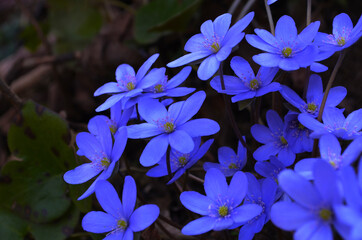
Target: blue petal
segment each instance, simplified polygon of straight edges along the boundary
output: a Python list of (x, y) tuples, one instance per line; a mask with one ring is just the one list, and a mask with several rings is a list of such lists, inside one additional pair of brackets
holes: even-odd
[[(98, 181), (107, 179), (107, 178), (111, 175), (106, 172), (108, 171), (103, 171), (95, 180), (90, 186), (77, 200), (81, 200), (84, 199), (92, 194), (95, 190), (95, 185), (96, 185)], [(111, 168), (112, 164), (113, 166), (112, 170), (114, 168), (115, 162), (114, 162), (107, 168)]]
[(322, 199), (317, 190), (309, 181), (296, 173), (290, 170), (285, 170), (280, 173), (278, 178), (279, 184), (285, 192), (299, 204), (309, 209), (315, 209), (313, 210), (319, 209), (320, 205), (323, 203)]
[(215, 76), (210, 82), (211, 87), (215, 90), (220, 93), (225, 93), (231, 95), (233, 95), (243, 92), (251, 90), (247, 87), (246, 87), (244, 83), (240, 78), (232, 76), (225, 75), (223, 76), (224, 80), (225, 89), (223, 91), (221, 84), (220, 76)]
[(174, 182), (184, 174), (186, 170), (185, 171), (185, 167), (182, 167), (178, 169), (169, 182), (167, 182), (167, 185), (172, 184)]
[(284, 201), (285, 202), (278, 202), (273, 205), (271, 209), (271, 221), (278, 227), (284, 230), (288, 231), (292, 231), (297, 229), (304, 225), (307, 222), (317, 218), (313, 212), (308, 209), (306, 209), (296, 203)]
[(318, 73), (324, 72), (328, 70), (328, 67), (322, 64), (315, 62), (314, 64), (313, 62), (310, 66), (311, 71)]
[(279, 70), (280, 69), (276, 67), (272, 68), (266, 67), (261, 66), (258, 71), (257, 76), (260, 80), (262, 84), (260, 85), (265, 86), (271, 83), (275, 76)]
[[(349, 145), (346, 149), (342, 155), (344, 165), (349, 165), (355, 161), (356, 161), (359, 155), (361, 154), (362, 150), (362, 137), (358, 137), (351, 143)], [(360, 162), (362, 162), (361, 160)], [(362, 187), (362, 184), (361, 185)]]
[(166, 158), (165, 157), (161, 159), (157, 166), (154, 167), (147, 172), (146, 175), (150, 177), (159, 177), (166, 176), (168, 174), (167, 169), (167, 167), (165, 163), (163, 164), (161, 164), (162, 161), (166, 162)]
[(232, 50), (232, 47), (226, 46), (222, 47), (221, 48), (215, 55), (217, 60), (218, 61), (220, 62), (225, 60), (230, 54)]
[(197, 151), (192, 157), (192, 160), (196, 160), (196, 161), (200, 159), (200, 158), (204, 156), (209, 149), (211, 145), (214, 141), (213, 139), (210, 139), (208, 140), (202, 145), (201, 146)]
[[(204, 91), (198, 91), (189, 97), (183, 104), (181, 110), (179, 107), (176, 109), (180, 109), (178, 116), (171, 116), (173, 117), (177, 117), (175, 120), (175, 124), (176, 126), (181, 125), (186, 122), (190, 119), (198, 112), (202, 105), (206, 97), (206, 95)], [(170, 107), (171, 108), (172, 104)]]
[(297, 41), (301, 41), (304, 46), (311, 44), (317, 33), (320, 25), (320, 22), (318, 21), (310, 23), (298, 36)]
[(302, 98), (296, 93), (291, 89), (288, 87), (284, 85), (281, 86), (282, 90), (280, 92), (284, 99), (297, 108), (301, 110), (303, 110), (303, 108), (306, 104)]
[(200, 118), (202, 119), (197, 119), (191, 120), (180, 126), (176, 129), (182, 130), (188, 133), (191, 137), (206, 136), (212, 135), (216, 133), (220, 130), (220, 126), (219, 125), (216, 121), (210, 119), (206, 119)]
[(346, 88), (341, 86), (339, 86), (331, 88), (326, 101), (326, 106), (331, 107), (335, 107), (344, 99), (347, 94), (347, 90)]
[(276, 53), (276, 54), (280, 52), (280, 50), (272, 45), (271, 45), (263, 40), (263, 39), (256, 35), (248, 34), (247, 33), (246, 38), (247, 42), (251, 45), (261, 50), (272, 53)]
[(319, 240), (333, 240), (333, 235), (331, 227), (330, 227), (329, 223), (325, 223), (317, 220), (312, 221), (308, 222), (298, 229), (294, 234), (294, 239), (298, 239)]
[[(132, 230), (131, 228), (127, 228), (125, 232), (124, 233), (122, 240), (132, 240), (134, 239), (134, 235)], [(116, 238), (118, 239), (114, 239), (114, 240), (118, 240), (122, 238)]]
[(197, 235), (205, 233), (213, 229), (216, 223), (217, 219), (215, 218), (210, 217), (206, 216), (208, 217), (203, 217), (190, 222), (185, 226), (182, 228), (181, 232), (185, 235)]
[(174, 88), (174, 89), (167, 90), (166, 95), (170, 97), (181, 97), (189, 94), (195, 91), (195, 88), (179, 87), (178, 88)]
[[(177, 122), (178, 117), (179, 117), (184, 105), (185, 101), (178, 101), (180, 102), (176, 102), (170, 105), (168, 109), (168, 117), (171, 119), (175, 120), (175, 123), (177, 127), (179, 124), (178, 120)], [(195, 112), (194, 114), (196, 114)]]
[(284, 58), (280, 60), (278, 67), (282, 69), (283, 70), (287, 71), (291, 71), (299, 69), (300, 66), (299, 65), (297, 61), (293, 58)]
[[(200, 33), (200, 34), (193, 35), (186, 43), (184, 47), (184, 50), (188, 52), (196, 52), (200, 51), (205, 50), (205, 46), (204, 43), (205, 39), (203, 34)], [(211, 51), (210, 52), (211, 54)]]
[(300, 67), (306, 67), (311, 65), (314, 61), (318, 53), (318, 50), (316, 46), (312, 45), (308, 45), (305, 49), (297, 53), (293, 58), (297, 63)]
[(290, 147), (284, 147), (278, 154), (278, 158), (285, 166), (289, 166), (293, 164), (295, 159), (296, 155), (292, 150)]
[(116, 94), (110, 97), (102, 104), (96, 109), (96, 112), (98, 112), (106, 110), (112, 107), (113, 106), (123, 98), (126, 93), (119, 93), (121, 94)]
[(353, 111), (351, 114), (350, 113), (347, 117), (345, 121), (344, 125), (347, 129), (348, 131), (353, 132), (358, 132), (362, 127), (362, 120), (361, 122), (362, 116), (362, 109), (361, 109)]
[[(322, 117), (323, 123), (328, 126), (333, 126), (334, 129), (341, 127), (343, 127), (344, 123), (347, 122), (343, 114), (343, 110), (342, 112), (341, 110), (336, 108), (326, 107), (324, 110)], [(349, 116), (350, 116), (353, 114), (351, 113)], [(358, 122), (360, 118), (358, 118)]]
[(217, 71), (219, 67), (220, 63), (220, 61), (218, 61), (215, 55), (216, 54), (212, 54), (204, 60), (203, 60), (198, 69), (197, 74), (200, 80), (207, 80), (213, 76)]
[(174, 88), (178, 86), (186, 80), (190, 73), (192, 69), (190, 66), (186, 66), (188, 67), (185, 67), (177, 74), (167, 82), (167, 89), (169, 89)]
[(237, 223), (244, 223), (252, 219), (258, 215), (262, 212), (262, 207), (256, 204), (245, 204), (233, 209), (231, 218)]
[(244, 92), (240, 93), (235, 96), (231, 98), (231, 100), (233, 103), (244, 100), (254, 98), (256, 94), (256, 92), (254, 91), (247, 91), (249, 92)]
[(278, 46), (279, 44), (279, 43), (275, 37), (275, 36), (271, 34), (271, 33), (264, 29), (260, 29), (256, 28), (254, 31), (259, 37), (267, 43), (273, 46)]
[(136, 184), (134, 180), (131, 176), (126, 176), (124, 181), (124, 185), (122, 195), (123, 211), (126, 219), (128, 219), (131, 215), (135, 207), (136, 202), (137, 192)]
[(63, 177), (65, 182), (69, 184), (78, 184), (83, 183), (89, 180), (98, 174), (103, 170), (97, 167), (96, 167), (91, 163), (86, 163), (79, 166), (72, 170), (67, 171), (64, 175)]
[(321, 161), (321, 159), (315, 158), (307, 158), (301, 160), (295, 164), (294, 170), (299, 174), (307, 179), (313, 179), (313, 167), (316, 161)]
[(118, 86), (118, 83), (114, 82), (111, 82), (107, 83), (98, 88), (94, 93), (94, 96), (98, 96), (107, 93), (118, 93), (122, 91)]
[(78, 148), (82, 150), (85, 155), (88, 159), (93, 159), (95, 155), (99, 154), (99, 153), (103, 152), (102, 146), (101, 144), (94, 135), (91, 134), (86, 132), (80, 132), (76, 137), (76, 141)]
[(149, 123), (156, 124), (156, 122), (160, 119), (165, 119), (167, 115), (167, 111), (164, 105), (157, 100), (155, 99), (146, 99), (140, 99), (138, 107), (139, 113), (143, 119), (144, 119)]
[(116, 70), (115, 75), (117, 81), (123, 80), (125, 78), (130, 75), (131, 76), (135, 76), (135, 72), (133, 68), (130, 65), (126, 64), (122, 64), (118, 66)]
[(121, 217), (125, 217), (122, 207), (122, 205), (117, 193), (113, 186), (108, 181), (104, 180), (101, 180), (97, 182), (95, 189), (96, 196), (99, 203), (106, 212), (110, 214), (116, 219)]
[(252, 20), (254, 16), (254, 12), (250, 12), (237, 22), (230, 28), (228, 32), (225, 36), (222, 43), (224, 46), (229, 45), (227, 46), (233, 47), (241, 41), (244, 35), (240, 33), (249, 25)]
[(227, 196), (231, 198), (229, 199), (233, 199), (233, 204), (234, 206), (238, 206), (243, 200), (246, 194), (248, 187), (248, 182), (246, 176), (243, 172), (239, 171), (237, 172), (236, 172), (232, 178), (229, 186), (227, 192)]
[[(267, 178), (262, 181), (261, 191), (262, 189), (262, 198), (264, 202), (267, 207), (272, 205), (273, 204), (275, 200), (275, 196), (278, 186), (276, 182), (272, 179), (271, 178)], [(268, 214), (270, 213), (265, 213)]]
[(143, 64), (139, 69), (136, 75), (137, 82), (138, 81), (140, 81), (146, 74), (152, 65), (157, 59), (159, 55), (160, 54), (156, 53), (146, 60)]
[(246, 174), (248, 183), (248, 190), (247, 195), (249, 199), (253, 200), (258, 199), (262, 197), (261, 192), (261, 188), (260, 183), (253, 174), (247, 172)]
[(342, 204), (342, 197), (340, 192), (339, 191), (336, 171), (334, 169), (330, 164), (325, 161), (318, 161), (314, 164), (313, 169), (314, 183), (325, 203), (327, 203), (331, 205), (334, 204)]
[(285, 43), (292, 42), (297, 38), (297, 30), (294, 20), (289, 16), (285, 15), (281, 17), (276, 24), (275, 31), (275, 35), (278, 40)]
[(268, 110), (266, 114), (266, 118), (269, 128), (270, 129), (272, 133), (279, 133), (276, 135), (280, 135), (280, 132), (281, 134), (284, 128), (284, 125), (283, 120), (282, 120), (277, 112), (273, 110)]
[(337, 138), (332, 134), (325, 134), (320, 138), (319, 145), (320, 153), (322, 158), (329, 161), (330, 160), (334, 160), (330, 158), (339, 157), (341, 154), (341, 147), (339, 142)]
[(169, 142), (171, 147), (176, 150), (182, 153), (190, 153), (194, 148), (194, 143), (190, 135), (186, 132), (178, 128), (178, 129), (168, 135)]
[(112, 149), (112, 152), (111, 157), (112, 161), (118, 161), (123, 153), (124, 150), (127, 142), (127, 131), (126, 127), (121, 127), (118, 131), (116, 137), (115, 135), (114, 145)]
[(219, 231), (227, 229), (231, 226), (232, 226), (234, 222), (233, 219), (229, 218), (220, 218), (222, 219), (218, 219), (218, 222), (217, 220), (213, 229), (215, 231)]
[(254, 55), (253, 58), (254, 62), (255, 62), (260, 65), (266, 67), (278, 67), (280, 62), (282, 59), (279, 55), (275, 54), (267, 53), (260, 53), (262, 54)]
[(84, 217), (82, 221), (82, 226), (84, 230), (89, 232), (96, 233), (102, 233), (109, 232), (116, 228), (117, 226), (117, 221), (114, 217), (109, 214), (99, 211), (94, 211), (87, 213)]
[(205, 21), (201, 26), (200, 29), (202, 34), (208, 39), (212, 39), (214, 35), (214, 26), (212, 21), (210, 20)]
[(219, 16), (214, 20), (213, 25), (214, 23), (214, 28), (215, 34), (219, 37), (224, 37), (228, 30), (231, 23), (231, 18), (232, 18), (231, 14), (227, 13), (226, 13)]
[(353, 168), (349, 166), (347, 166), (341, 169), (341, 181), (343, 185), (343, 188), (346, 201), (349, 206), (355, 209), (360, 209), (361, 205), (362, 205), (360, 200), (362, 196), (362, 195), (357, 177), (356, 178), (355, 172)]
[(134, 232), (138, 232), (143, 230), (150, 226), (153, 222), (155, 222), (159, 215), (160, 211), (158, 206), (153, 204), (148, 204), (140, 207), (134, 211), (129, 220), (129, 228), (133, 230)]
[(215, 201), (217, 201), (220, 196), (224, 196), (227, 193), (228, 187), (225, 176), (221, 173), (221, 171), (215, 168), (211, 168), (206, 172), (205, 179), (204, 188), (207, 196)]
[(266, 144), (273, 141), (274, 139), (274, 138), (270, 130), (270, 129), (263, 125), (258, 124), (254, 124), (251, 128), (251, 133), (255, 140), (256, 140), (261, 143)]
[(162, 157), (166, 152), (169, 143), (168, 140), (168, 135), (166, 134), (162, 134), (152, 139), (151, 140), (146, 146), (141, 155), (140, 160), (141, 165), (147, 167), (151, 166), (157, 163)]
[(255, 75), (253, 70), (250, 66), (250, 64), (243, 58), (238, 56), (234, 56), (236, 57), (233, 57), (230, 63), (231, 68), (232, 68), (235, 73), (242, 81), (243, 82), (249, 82), (249, 80), (251, 80), (255, 78)]
[(102, 240), (117, 240), (121, 239), (124, 240), (123, 235), (124, 237), (124, 232), (122, 231), (115, 231), (117, 232), (112, 232), (106, 235), (106, 237)]
[(141, 123), (143, 124), (139, 124), (127, 126), (128, 136), (129, 138), (134, 139), (145, 138), (150, 137), (163, 133), (163, 131), (156, 125), (148, 123)]
[(253, 153), (253, 156), (255, 160), (260, 161), (268, 160), (271, 155), (276, 155), (279, 151), (280, 150), (276, 147), (274, 142), (269, 142), (271, 143), (267, 143), (267, 144), (260, 147)]
[(172, 68), (181, 66), (189, 63), (206, 57), (212, 53), (209, 51), (204, 50), (202, 51), (195, 52), (188, 54), (187, 54), (167, 64), (167, 67)]
[(350, 18), (347, 14), (343, 13), (342, 13), (338, 15), (333, 19), (333, 33), (334, 37), (338, 38), (340, 36), (345, 36), (345, 32), (349, 30), (349, 31), (353, 29), (353, 24)]
[(255, 234), (254, 228), (252, 227), (256, 224), (251, 223), (249, 224), (245, 224), (247, 225), (242, 226), (239, 232), (238, 240), (252, 240)]
[(307, 102), (310, 103), (314, 102), (316, 105), (320, 105), (321, 102), (323, 97), (323, 87), (322, 80), (320, 76), (316, 74), (312, 74), (310, 77), (308, 85), (307, 94), (306, 93)]
[[(309, 129), (314, 130), (312, 131), (317, 131), (324, 130), (324, 125), (317, 120), (313, 118), (313, 117), (308, 114), (304, 113), (300, 114), (299, 113), (298, 120), (301, 124)], [(327, 129), (326, 131), (325, 129), (325, 133), (328, 133)]]
[(197, 213), (201, 215), (208, 215), (209, 213), (209, 207), (212, 203), (213, 205), (213, 200), (197, 192), (193, 191), (187, 191), (181, 193), (180, 198), (181, 203), (188, 209), (193, 212)]
[(229, 147), (220, 147), (218, 150), (218, 159), (221, 164), (225, 166), (226, 166), (230, 163), (235, 161), (232, 160), (236, 160), (236, 155), (234, 151)]
[(262, 87), (256, 90), (256, 94), (255, 96), (257, 97), (262, 96), (268, 93), (273, 92), (279, 91), (281, 89), (281, 85), (279, 83), (275, 82), (274, 82)]

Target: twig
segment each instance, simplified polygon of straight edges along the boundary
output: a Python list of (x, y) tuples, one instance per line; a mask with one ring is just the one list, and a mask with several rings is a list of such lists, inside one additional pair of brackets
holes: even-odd
[(22, 105), (22, 101), (9, 87), (1, 77), (0, 79), (0, 90), (3, 94), (3, 95), (15, 108), (20, 109)]
[(256, 1), (257, 0), (248, 0), (248, 1), (245, 5), (241, 11), (241, 12), (237, 18), (237, 20), (238, 20), (245, 16), (245, 14), (249, 11), (252, 6)]
[(168, 172), (169, 180), (173, 179), (172, 178), (172, 173), (171, 168), (170, 157), (171, 147), (169, 146), (167, 147), (166, 156), (167, 172)]
[(307, 12), (306, 23), (307, 27), (311, 22), (311, 7), (312, 3), (311, 0), (307, 0)]
[(240, 4), (241, 0), (234, 0), (230, 7), (228, 11), (228, 13), (233, 14), (239, 4)]
[(270, 32), (273, 34), (271, 35), (275, 35), (274, 26), (274, 24), (271, 12), (270, 7), (267, 3), (267, 0), (264, 0), (266, 10), (268, 18), (269, 25), (270, 27)]
[(204, 180), (190, 173), (189, 176), (190, 178), (203, 184), (204, 184)]

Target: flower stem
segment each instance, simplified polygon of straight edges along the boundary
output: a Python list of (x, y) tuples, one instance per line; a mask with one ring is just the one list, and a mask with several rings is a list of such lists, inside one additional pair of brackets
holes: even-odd
[(0, 78), (0, 91), (4, 97), (8, 99), (8, 100), (15, 108), (20, 109), (22, 105), (22, 101), (9, 87), (2, 78), (1, 80)]
[(307, 0), (307, 10), (306, 25), (308, 26), (311, 22), (311, 10), (312, 0)]
[(171, 148), (169, 145), (167, 148), (166, 154), (166, 158), (167, 170), (169, 177), (170, 181), (172, 178), (172, 173), (171, 169), (170, 156)]
[[(325, 90), (321, 104), (319, 110), (319, 112), (317, 120), (320, 122), (321, 122), (326, 102), (328, 95), (333, 83), (336, 76), (337, 72), (340, 67), (345, 54), (344, 51), (341, 51), (339, 55), (339, 57), (333, 70), (328, 82), (327, 86)], [(312, 154), (312, 157), (316, 157), (317, 156), (318, 140), (317, 138), (314, 142)]]
[[(250, 152), (250, 148), (246, 143), (243, 138), (237, 125), (234, 115), (233, 115), (230, 103), (230, 99), (225, 95), (227, 94), (223, 94), (222, 93), (225, 104), (226, 109), (230, 123), (236, 135), (243, 146)], [(225, 85), (223, 75), (223, 62), (220, 64), (219, 71), (220, 78), (222, 90), (225, 90)]]
[(190, 178), (194, 180), (203, 184), (204, 184), (204, 180), (190, 173), (189, 176)]
[(264, 0), (266, 10), (268, 18), (270, 29), (271, 33), (274, 35), (275, 35), (274, 26), (274, 24), (271, 12), (270, 7), (267, 3), (267, 0)]

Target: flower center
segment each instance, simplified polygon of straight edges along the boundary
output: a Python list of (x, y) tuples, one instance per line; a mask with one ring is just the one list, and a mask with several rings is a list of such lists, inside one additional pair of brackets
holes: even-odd
[(285, 47), (284, 49), (283, 47), (282, 53), (284, 57), (290, 57), (292, 53), (292, 49), (289, 47)]
[(230, 163), (228, 166), (229, 169), (237, 169), (237, 167), (235, 163)]
[(317, 107), (318, 106), (314, 103), (308, 103), (307, 107), (307, 111), (312, 113), (316, 111)]
[(228, 215), (229, 211), (227, 206), (223, 205), (224, 206), (219, 207), (218, 212), (221, 217), (224, 217)]
[(162, 84), (158, 84), (154, 86), (155, 92), (158, 93), (165, 91), (164, 90), (164, 88)]
[(211, 47), (211, 50), (215, 53), (219, 51), (220, 50), (220, 46), (218, 42), (213, 42), (210, 47)]
[(249, 86), (252, 90), (254, 90), (258, 88), (259, 88), (259, 83), (257, 79), (254, 79), (250, 81)]
[(115, 134), (117, 130), (117, 126), (113, 124), (109, 126), (110, 130), (112, 134)]
[(321, 219), (322, 218), (325, 222), (326, 221), (330, 220), (332, 216), (332, 212), (328, 209), (323, 209), (319, 211), (319, 215)]
[(135, 84), (132, 82), (128, 82), (126, 86), (129, 91), (134, 89), (135, 88)]
[(125, 220), (122, 219), (117, 221), (117, 226), (118, 228), (123, 230), (126, 229), (128, 224), (127, 223)]
[(185, 166), (187, 164), (187, 160), (186, 157), (182, 156), (178, 158), (178, 161), (181, 166)]
[(280, 140), (283, 145), (289, 144), (288, 143), (284, 136), (280, 136)]
[(168, 133), (173, 132), (174, 130), (174, 124), (171, 122), (166, 122), (163, 126), (164, 131)]
[(110, 162), (108, 158), (107, 157), (103, 157), (101, 160), (101, 165), (104, 167), (108, 167), (110, 164)]
[(338, 37), (337, 44), (340, 46), (344, 46), (346, 42), (344, 37), (340, 37), (339, 39)]

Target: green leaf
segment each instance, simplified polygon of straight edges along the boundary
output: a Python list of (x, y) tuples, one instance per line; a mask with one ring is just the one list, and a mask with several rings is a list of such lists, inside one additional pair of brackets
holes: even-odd
[(103, 20), (99, 10), (91, 4), (91, 0), (75, 0), (71, 1), (57, 0), (50, 0), (46, 2), (49, 4), (49, 22), (50, 28), (57, 37), (56, 52), (61, 53), (72, 51), (79, 49), (81, 49), (89, 43), (98, 32), (103, 23)]
[(138, 10), (135, 17), (135, 23), (134, 27), (135, 40), (142, 44), (146, 44), (151, 43), (157, 40), (161, 36), (171, 32), (178, 31), (182, 31), (186, 28), (189, 21), (201, 1), (202, 0), (154, 0), (145, 5)]
[(26, 221), (17, 216), (13, 214), (8, 210), (2, 209), (0, 207), (0, 223), (1, 221), (0, 228), (0, 235), (2, 239), (21, 240), (23, 240), (27, 233), (27, 226)]
[(253, 98), (249, 99), (248, 99), (240, 101), (237, 102), (238, 106), (238, 110), (241, 111), (250, 105), (255, 99)]

